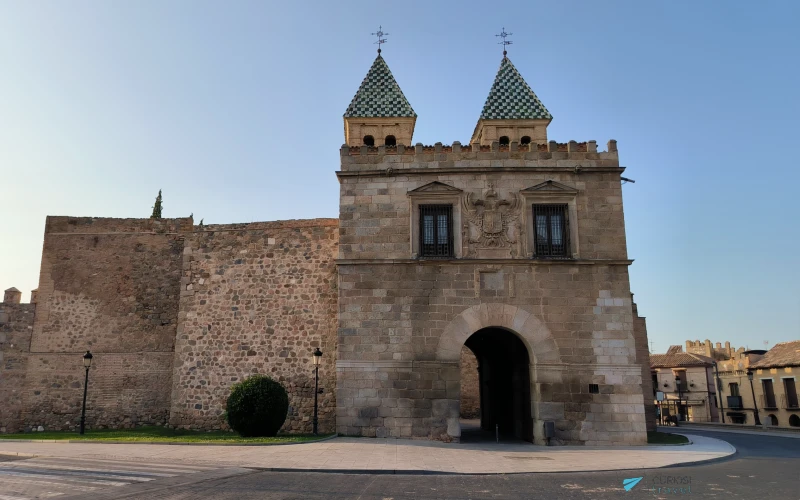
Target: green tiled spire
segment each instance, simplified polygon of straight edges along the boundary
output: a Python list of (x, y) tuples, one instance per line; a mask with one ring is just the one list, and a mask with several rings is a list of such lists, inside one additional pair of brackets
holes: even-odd
[(552, 116), (539, 99), (508, 58), (504, 57), (482, 111), (479, 119), (518, 119), (522, 120), (535, 119), (543, 119), (552, 120)]
[(383, 58), (378, 55), (346, 111), (344, 115), (345, 118), (356, 117), (416, 117), (417, 115), (404, 95)]

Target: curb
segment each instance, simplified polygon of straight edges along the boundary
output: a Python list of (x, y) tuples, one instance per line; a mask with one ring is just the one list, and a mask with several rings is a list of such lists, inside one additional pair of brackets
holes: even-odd
[[(324, 438), (313, 440), (299, 442), (267, 443), (238, 443), (190, 442), (169, 442), (147, 441), (120, 441), (98, 440), (57, 440), (15, 439), (0, 439), (0, 447), (3, 442), (14, 443), (37, 443), (60, 444), (120, 444), (151, 445), (168, 445), (191, 446), (276, 446), (299, 445), (317, 443), (334, 439), (340, 436), (335, 434)], [(0, 454), (8, 454), (1, 451)]]

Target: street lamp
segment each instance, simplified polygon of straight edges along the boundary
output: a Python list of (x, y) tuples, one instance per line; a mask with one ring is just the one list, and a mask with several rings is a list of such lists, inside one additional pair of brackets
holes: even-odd
[(318, 346), (313, 352), (313, 356), (312, 356), (315, 373), (314, 405), (313, 422), (313, 434), (316, 435), (318, 434), (318, 382), (319, 366), (321, 362), (321, 358), (323, 354)]
[(86, 402), (88, 385), (88, 381), (89, 371), (92, 361), (93, 356), (88, 349), (86, 353), (83, 357), (83, 362), (85, 369), (85, 378), (82, 410), (80, 424), (80, 435), (83, 435), (85, 430), (85, 422)]
[(752, 369), (748, 368), (747, 371), (747, 376), (751, 386), (751, 392), (753, 397), (754, 407), (754, 413), (755, 425), (762, 425), (759, 416), (758, 410), (753, 384), (753, 373)]
[(725, 423), (724, 416), (724, 412), (722, 390), (722, 383), (719, 375), (717, 362), (715, 361), (713, 365), (715, 373), (717, 392), (719, 399), (719, 408), (721, 423)]
[(676, 386), (678, 393), (678, 406), (677, 408), (678, 412), (678, 417), (682, 416), (681, 415), (682, 388), (680, 376), (676, 375), (675, 380)]

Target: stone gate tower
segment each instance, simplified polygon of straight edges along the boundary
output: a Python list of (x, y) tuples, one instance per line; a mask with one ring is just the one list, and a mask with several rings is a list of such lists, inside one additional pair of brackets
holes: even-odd
[(460, 387), (459, 359), (464, 344), (476, 355), (480, 368), (481, 426), (540, 444), (545, 443), (544, 422), (555, 422), (555, 442), (567, 444), (644, 444), (646, 440), (642, 361), (636, 354), (647, 346), (645, 329), (635, 333), (622, 206), (621, 177), (616, 141), (609, 141), (607, 151), (598, 153), (596, 141), (560, 143), (547, 140), (547, 127), (553, 117), (510, 61), (504, 57), (469, 144), (411, 145), (416, 115), (382, 58), (379, 54), (344, 116), (345, 142), (341, 149), (340, 194), (338, 357), (336, 386), (337, 431), (347, 435), (415, 437), (450, 440), (460, 437), (459, 411)]

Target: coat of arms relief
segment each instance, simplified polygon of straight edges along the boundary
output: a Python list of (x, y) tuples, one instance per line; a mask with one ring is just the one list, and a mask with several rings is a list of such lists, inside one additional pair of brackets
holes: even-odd
[(476, 258), (490, 258), (515, 257), (520, 254), (519, 244), (520, 226), (520, 219), (522, 202), (517, 194), (512, 194), (509, 199), (501, 198), (491, 185), (481, 199), (473, 199), (473, 193), (468, 193), (462, 196), (463, 220), (462, 234), (466, 256)]

